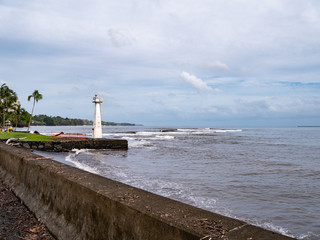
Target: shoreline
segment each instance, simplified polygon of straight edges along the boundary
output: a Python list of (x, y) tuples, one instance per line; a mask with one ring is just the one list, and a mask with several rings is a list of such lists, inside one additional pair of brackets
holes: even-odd
[(35, 216), (10, 189), (3, 181), (0, 177), (0, 239), (32, 239), (51, 240), (55, 240), (55, 239), (44, 224), (37, 220)]

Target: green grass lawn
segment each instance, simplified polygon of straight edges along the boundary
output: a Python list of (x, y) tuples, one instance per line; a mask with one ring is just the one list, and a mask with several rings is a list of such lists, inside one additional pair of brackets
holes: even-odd
[(57, 139), (56, 137), (53, 137), (36, 134), (29, 133), (15, 132), (3, 132), (5, 133), (0, 133), (0, 139), (4, 139), (5, 140), (11, 138), (25, 138), (20, 140), (22, 141), (51, 141)]

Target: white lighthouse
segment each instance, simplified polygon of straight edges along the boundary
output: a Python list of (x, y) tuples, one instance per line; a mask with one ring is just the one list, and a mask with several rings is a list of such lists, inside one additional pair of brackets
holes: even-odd
[(94, 121), (93, 123), (92, 136), (94, 138), (102, 138), (102, 133), (101, 116), (101, 107), (102, 99), (97, 96), (97, 93), (93, 99), (93, 103), (95, 103)]

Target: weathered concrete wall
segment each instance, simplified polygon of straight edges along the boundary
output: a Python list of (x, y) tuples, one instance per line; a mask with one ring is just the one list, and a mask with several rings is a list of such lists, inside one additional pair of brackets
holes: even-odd
[(109, 179), (86, 172), (34, 154), (27, 151), (0, 143), (0, 176), (15, 192), (24, 202), (47, 226), (52, 233), (59, 239), (108, 239), (119, 240), (124, 239), (159, 240), (182, 239), (186, 240), (203, 238), (209, 235), (216, 239), (257, 239), (264, 240), (277, 239), (282, 240), (290, 238), (229, 218), (203, 210), (138, 189)]
[(22, 141), (14, 140), (9, 142), (19, 147), (24, 147), (22, 148), (44, 151), (65, 152), (71, 150), (75, 148), (80, 149), (128, 149), (128, 144), (127, 140), (109, 139), (82, 139), (66, 140), (62, 140), (56, 141)]

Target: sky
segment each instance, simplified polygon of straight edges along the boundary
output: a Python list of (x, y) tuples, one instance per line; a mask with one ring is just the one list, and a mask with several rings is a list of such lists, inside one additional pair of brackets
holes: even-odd
[(73, 118), (93, 119), (94, 109), (92, 99), (96, 93), (103, 98), (102, 117), (103, 121), (126, 122), (154, 126), (279, 126), (320, 125), (320, 1), (316, 0), (154, 0), (66, 0), (62, 1), (50, 0), (0, 0), (0, 84), (5, 83), (16, 92), (23, 107), (31, 113), (32, 103), (27, 101), (27, 96), (37, 89), (44, 97), (36, 104), (35, 113)]

